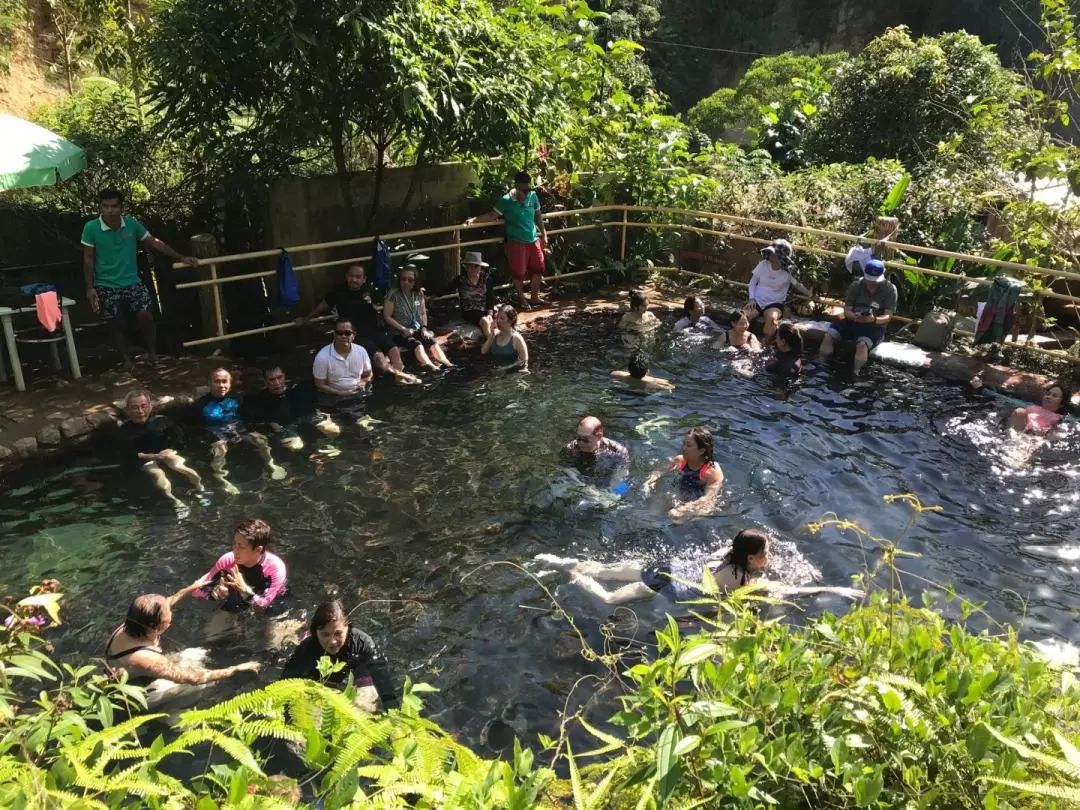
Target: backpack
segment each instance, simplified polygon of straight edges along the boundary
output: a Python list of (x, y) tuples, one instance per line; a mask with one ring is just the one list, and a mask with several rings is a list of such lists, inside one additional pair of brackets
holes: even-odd
[(386, 242), (379, 237), (375, 237), (374, 244), (375, 250), (374, 254), (373, 281), (376, 288), (382, 291), (390, 289), (392, 266), (390, 252)]
[(277, 260), (277, 281), (279, 301), (282, 307), (289, 308), (296, 306), (300, 300), (298, 285), (291, 260), (288, 254), (283, 248)]
[(934, 311), (927, 314), (920, 323), (913, 340), (915, 344), (925, 349), (935, 351), (943, 351), (948, 345), (952, 336), (954, 321), (953, 316), (947, 313), (939, 311)]

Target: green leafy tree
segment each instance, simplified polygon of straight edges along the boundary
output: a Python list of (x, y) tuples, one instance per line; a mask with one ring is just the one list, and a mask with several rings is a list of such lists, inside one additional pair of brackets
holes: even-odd
[(55, 31), (55, 41), (57, 53), (57, 61), (53, 67), (63, 76), (68, 93), (74, 92), (76, 81), (91, 65), (93, 34), (103, 23), (103, 8), (100, 0), (47, 0), (50, 15)]
[(795, 82), (806, 88), (813, 88), (812, 95), (808, 89), (800, 100), (802, 105), (818, 105), (831, 88), (831, 79), (837, 68), (850, 58), (843, 52), (815, 55), (800, 55), (787, 52), (776, 56), (764, 57), (755, 60), (733, 88), (722, 88), (698, 102), (687, 112), (688, 121), (715, 140), (723, 139), (746, 143), (759, 141), (763, 131), (762, 108), (780, 108), (791, 100)]
[[(913, 40), (905, 27), (898, 27), (873, 40), (850, 64), (839, 67), (827, 103), (813, 119), (803, 146), (808, 161), (816, 163), (859, 162), (870, 157), (898, 159), (914, 171), (944, 159), (961, 169), (1004, 163), (1005, 157), (1034, 136), (1022, 106), (1024, 87), (1017, 74), (1003, 67), (992, 49), (966, 33), (952, 33)], [(978, 104), (992, 104), (976, 127)]]

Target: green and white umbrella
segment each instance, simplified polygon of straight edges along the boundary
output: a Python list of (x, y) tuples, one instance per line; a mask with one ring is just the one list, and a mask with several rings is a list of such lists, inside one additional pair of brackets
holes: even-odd
[(86, 167), (86, 156), (84, 150), (62, 137), (29, 121), (0, 112), (0, 191), (41, 186), (55, 185), (58, 181), (67, 179)]

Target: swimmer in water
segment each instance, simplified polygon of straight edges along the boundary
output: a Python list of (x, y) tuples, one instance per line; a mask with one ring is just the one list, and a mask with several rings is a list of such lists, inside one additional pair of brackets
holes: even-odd
[[(1040, 404), (1033, 404), (1016, 408), (1008, 418), (1007, 425), (1016, 432), (1043, 435), (1050, 434), (1063, 419), (1069, 405), (1071, 397), (1069, 389), (1059, 382), (1052, 382), (1044, 387)], [(982, 390), (984, 386), (978, 374), (970, 383), (975, 390)]]
[(650, 375), (648, 356), (644, 350), (638, 349), (630, 357), (628, 364), (628, 370), (615, 370), (611, 372), (611, 377), (628, 380), (628, 387), (633, 390), (646, 392), (660, 389), (665, 390), (671, 390), (675, 387), (672, 382), (659, 378)]
[(203, 485), (200, 477), (175, 450), (180, 438), (179, 430), (169, 417), (154, 414), (150, 393), (144, 390), (136, 390), (128, 393), (124, 401), (124, 422), (108, 435), (110, 449), (120, 454), (125, 461), (137, 463), (141, 471), (148, 475), (155, 485), (174, 505), (179, 511), (187, 508), (173, 493), (172, 485), (167, 473), (171, 472), (182, 476), (188, 480), (196, 492), (203, 492)]
[(203, 684), (228, 678), (241, 672), (258, 672), (260, 664), (252, 661), (219, 670), (193, 669), (179, 666), (171, 661), (161, 650), (161, 638), (171, 625), (173, 605), (192, 589), (188, 588), (171, 597), (152, 594), (139, 596), (131, 603), (124, 623), (113, 632), (105, 648), (105, 664), (110, 673), (115, 675), (122, 671), (128, 673), (128, 683), (145, 687), (155, 680), (164, 679), (179, 684)]
[(273, 480), (283, 480), (286, 476), (286, 470), (275, 463), (267, 439), (261, 434), (247, 429), (240, 417), (240, 399), (231, 393), (233, 381), (231, 373), (223, 368), (217, 368), (210, 376), (210, 392), (194, 403), (194, 407), (206, 429), (212, 438), (211, 451), (211, 469), (228, 494), (238, 494), (238, 489), (228, 481), (225, 467), (228, 448), (235, 443), (245, 442), (254, 446), (267, 467)]
[(703, 300), (697, 296), (690, 296), (684, 301), (683, 316), (674, 324), (674, 331), (679, 332), (697, 331), (702, 332), (723, 332), (722, 328), (705, 314), (705, 306)]
[(350, 673), (357, 689), (357, 704), (374, 713), (380, 702), (384, 709), (394, 708), (400, 704), (400, 691), (394, 684), (386, 659), (370, 636), (351, 624), (341, 602), (334, 599), (321, 603), (314, 613), (310, 626), (310, 635), (301, 642), (286, 664), (281, 675), (282, 679), (295, 678), (319, 680), (318, 661), (326, 655), (332, 662), (344, 664), (344, 668), (327, 679), (330, 686), (344, 688)]
[(511, 305), (502, 305), (495, 310), (494, 329), (488, 336), (481, 348), (482, 354), (490, 354), (495, 362), (498, 370), (506, 373), (514, 371), (527, 372), (529, 359), (528, 347), (523, 336), (516, 329), (518, 314)]
[[(650, 566), (634, 561), (611, 564), (557, 557), (540, 553), (537, 559), (567, 571), (573, 575), (572, 582), (610, 606), (649, 600), (660, 594), (673, 601), (697, 598), (703, 595), (702, 589), (671, 579), (672, 563)], [(728, 593), (760, 578), (769, 564), (769, 541), (765, 533), (752, 529), (744, 529), (736, 535), (729, 551), (721, 559), (703, 561), (703, 566), (709, 569), (720, 593)], [(610, 590), (602, 582), (625, 584)]]
[(685, 435), (682, 447), (683, 452), (672, 459), (670, 465), (651, 474), (644, 484), (644, 491), (647, 496), (661, 477), (672, 472), (678, 472), (678, 496), (682, 503), (667, 512), (672, 519), (679, 520), (706, 514), (714, 508), (724, 480), (723, 471), (714, 459), (714, 440), (712, 434), (703, 427), (695, 427)]
[(623, 480), (628, 472), (630, 461), (629, 452), (625, 446), (605, 436), (604, 426), (601, 420), (592, 416), (586, 416), (579, 422), (574, 439), (562, 449), (561, 460), (564, 466), (574, 468), (589, 482), (601, 487), (610, 488), (618, 486)]
[(284, 615), (292, 607), (292, 597), (285, 564), (279, 557), (268, 550), (271, 538), (271, 526), (261, 519), (246, 519), (237, 526), (234, 533), (232, 551), (221, 556), (207, 574), (180, 593), (192, 593), (195, 597), (213, 600), (221, 603), (221, 611), (211, 622), (207, 635), (213, 638), (224, 634), (232, 623), (230, 617), (256, 608), (269, 618)]
[(757, 338), (750, 330), (750, 321), (745, 311), (739, 310), (733, 310), (730, 315), (731, 328), (726, 332), (721, 332), (713, 346), (720, 349), (733, 348), (745, 353), (759, 353), (762, 348)]
[(649, 311), (649, 301), (645, 292), (640, 290), (633, 290), (630, 296), (630, 311), (623, 315), (619, 323), (619, 328), (641, 332), (653, 330), (659, 326), (660, 322), (656, 315)]
[(798, 377), (802, 371), (803, 338), (801, 333), (794, 324), (787, 321), (781, 321), (776, 328), (772, 355), (766, 363), (766, 369), (774, 375), (777, 379), (788, 380)]

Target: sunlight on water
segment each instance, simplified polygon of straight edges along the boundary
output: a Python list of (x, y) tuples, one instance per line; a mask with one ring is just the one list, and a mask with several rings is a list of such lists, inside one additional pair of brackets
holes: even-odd
[[(530, 338), (531, 376), (493, 377), (485, 357), (464, 357), (462, 367), (413, 387), (377, 385), (367, 412), (382, 423), (350, 428), (331, 446), (279, 457), (289, 474), (281, 483), (266, 479), (256, 458), (240, 448), (229, 459), (237, 497), (212, 489), (201, 502), (178, 485), (191, 510), (182, 520), (141, 479), (99, 457), (82, 458), (64, 468), (39, 464), (9, 483), (0, 505), (0, 580), (7, 593), (20, 592), (45, 575), (61, 579), (67, 594), (67, 625), (53, 637), (59, 654), (73, 661), (97, 656), (134, 594), (169, 593), (201, 576), (229, 545), (232, 529), (242, 517), (261, 516), (274, 526), (274, 549), (287, 563), (299, 613), (316, 605), (327, 585), (338, 586), (357, 623), (383, 643), (398, 673), (435, 684), (431, 712), (466, 740), (479, 741), (495, 719), (520, 731), (552, 733), (567, 690), (587, 668), (567, 627), (549, 615), (547, 599), (529, 577), (496, 561), (526, 562), (539, 553), (603, 560), (674, 561), (675, 576), (698, 581), (703, 560), (721, 555), (740, 528), (761, 528), (776, 538), (768, 577), (798, 584), (843, 585), (877, 559), (876, 550), (845, 532), (808, 533), (806, 525), (830, 513), (856, 520), (876, 537), (895, 538), (909, 517), (905, 506), (884, 506), (883, 495), (908, 491), (943, 511), (921, 517), (900, 544), (920, 557), (904, 561), (908, 594), (929, 583), (952, 583), (964, 597), (984, 602), (994, 619), (1017, 623), (1026, 637), (1078, 643), (1080, 537), (1077, 526), (1080, 432), (1072, 424), (1061, 441), (1010, 440), (998, 427), (1004, 410), (953, 385), (872, 364), (856, 383), (811, 363), (801, 383), (780, 386), (755, 370), (761, 361), (727, 357), (711, 349), (711, 336), (643, 337), (655, 375), (675, 380), (676, 390), (643, 396), (629, 392), (608, 375), (627, 364), (627, 349), (614, 331), (615, 317), (604, 315), (567, 320)], [(670, 479), (647, 498), (640, 487), (647, 475), (678, 452), (684, 431), (700, 423), (712, 430), (726, 481), (720, 507), (712, 517), (673, 525)], [(621, 496), (598, 490), (558, 469), (557, 454), (586, 412), (603, 418), (607, 435), (629, 446), (632, 462), (629, 490)], [(166, 639), (171, 649), (202, 646), (209, 605), (182, 603)], [(245, 641), (208, 651), (214, 666), (256, 655), (272, 666), (282, 658)], [(574, 600), (590, 640), (606, 617)], [(660, 617), (639, 611), (633, 636), (643, 644)], [(195, 448), (186, 455), (205, 472), (206, 458)]]

